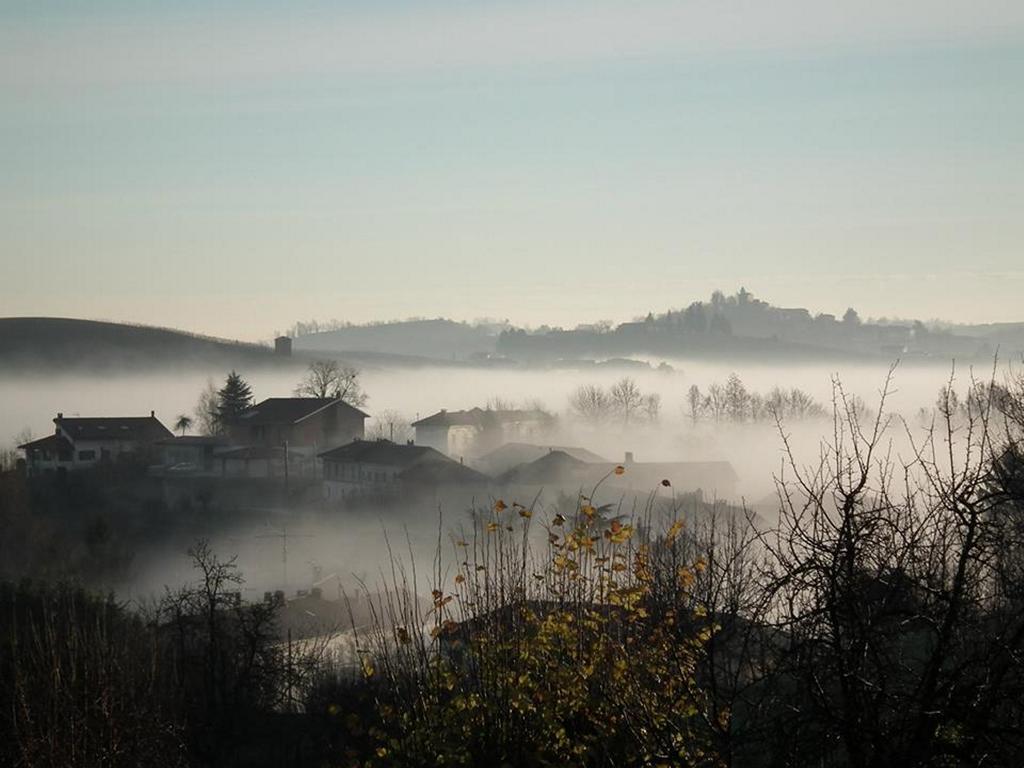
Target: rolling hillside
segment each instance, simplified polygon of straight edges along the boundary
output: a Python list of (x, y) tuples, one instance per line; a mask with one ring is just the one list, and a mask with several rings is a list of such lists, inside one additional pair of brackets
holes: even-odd
[(295, 349), (313, 353), (367, 352), (380, 354), (412, 356), (442, 360), (465, 360), (475, 355), (494, 353), (497, 337), (484, 328), (444, 319), (430, 319), (357, 326), (299, 336), (294, 343)]
[(53, 372), (73, 370), (101, 370), (119, 368), (147, 368), (214, 363), (224, 365), (259, 362), (272, 363), (278, 360), (271, 349), (259, 345), (195, 335), (174, 329), (65, 318), (25, 317), (21, 318), (0, 318), (0, 372), (40, 371)]

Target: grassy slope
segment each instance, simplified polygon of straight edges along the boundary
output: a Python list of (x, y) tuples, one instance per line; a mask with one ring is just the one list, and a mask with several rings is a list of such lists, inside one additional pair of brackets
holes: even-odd
[(0, 368), (7, 370), (41, 369), (52, 370), (56, 368), (77, 370), (119, 367), (148, 367), (197, 363), (271, 362), (275, 359), (272, 350), (264, 346), (197, 335), (173, 329), (65, 318), (26, 317), (22, 318), (0, 318)]

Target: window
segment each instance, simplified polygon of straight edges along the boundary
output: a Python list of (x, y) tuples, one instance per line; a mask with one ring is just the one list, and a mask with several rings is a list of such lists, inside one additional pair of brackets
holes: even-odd
[(78, 452), (78, 461), (94, 461), (96, 457), (96, 453), (95, 450), (83, 450)]

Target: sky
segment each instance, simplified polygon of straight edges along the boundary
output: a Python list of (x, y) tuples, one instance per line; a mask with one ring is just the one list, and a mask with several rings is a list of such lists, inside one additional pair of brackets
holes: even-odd
[(382, 320), (414, 316), (493, 317), (531, 326), (628, 319), (743, 286), (772, 303), (840, 314), (850, 304), (863, 315), (987, 322), (1024, 320), (1024, 4), (1014, 0), (890, 0), (886, 2), (525, 0), (326, 2), (163, 2), (14, 2), (0, 2), (0, 316), (53, 315), (150, 323), (244, 339), (263, 339), (301, 319)]

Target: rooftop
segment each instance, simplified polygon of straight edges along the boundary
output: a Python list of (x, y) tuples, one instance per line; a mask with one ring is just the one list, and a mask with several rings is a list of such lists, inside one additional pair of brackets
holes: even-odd
[(521, 464), (508, 471), (500, 478), (503, 482), (510, 483), (541, 484), (551, 483), (577, 476), (595, 465), (576, 458), (561, 450), (554, 450), (533, 461)]
[(416, 463), (400, 473), (399, 477), (403, 482), (418, 485), (484, 485), (490, 482), (491, 478), (458, 462), (449, 461), (424, 461)]
[(475, 459), (473, 465), (485, 472), (496, 475), (506, 471), (518, 465), (537, 460), (554, 451), (559, 451), (583, 462), (600, 463), (607, 463), (608, 460), (585, 448), (570, 446), (545, 446), (519, 442), (509, 442)]
[(142, 417), (65, 417), (59, 414), (53, 421), (72, 441), (81, 440), (118, 440), (152, 442), (174, 436), (154, 415)]
[(69, 441), (63, 436), (55, 434), (51, 434), (42, 438), (30, 441), (18, 446), (19, 449), (30, 450), (49, 450), (59, 453), (70, 452), (73, 447)]
[(336, 407), (353, 412), (366, 419), (369, 415), (337, 398), (311, 398), (293, 397), (291, 398), (268, 398), (248, 408), (239, 415), (238, 421), (251, 425), (294, 424), (330, 407)]
[(438, 461), (454, 463), (453, 461), (431, 447), (395, 443), (385, 439), (378, 440), (357, 440), (318, 455), (325, 460), (338, 463), (366, 463), (405, 467), (421, 461)]
[(466, 426), (485, 427), (491, 425), (528, 421), (541, 421), (551, 418), (549, 414), (540, 410), (493, 410), (476, 407), (468, 410), (451, 411), (443, 410), (412, 423), (412, 427), (431, 426)]

